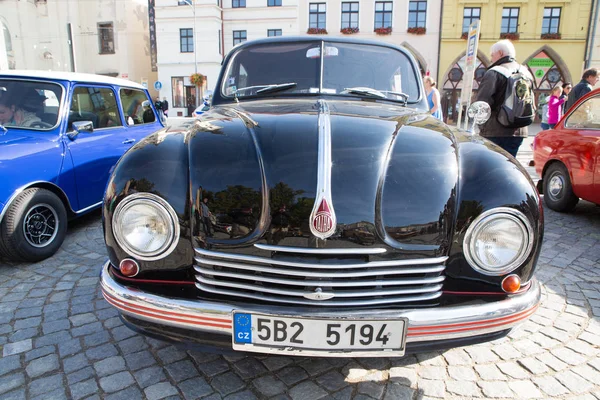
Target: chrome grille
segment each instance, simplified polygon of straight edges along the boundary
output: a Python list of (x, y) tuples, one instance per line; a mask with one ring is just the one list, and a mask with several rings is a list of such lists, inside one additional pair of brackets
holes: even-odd
[[(282, 248), (276, 252), (276, 246), (268, 246), (275, 252), (272, 258), (259, 256), (228, 253), (207, 250), (196, 248), (196, 285), (200, 290), (210, 293), (227, 296), (246, 298), (276, 303), (319, 306), (367, 306), (400, 303), (416, 303), (434, 299), (440, 296), (443, 282), (446, 257), (405, 260), (388, 260), (364, 261), (367, 256), (363, 254), (352, 254), (352, 249), (340, 249), (339, 253), (332, 249), (328, 249), (320, 254), (313, 249)], [(332, 298), (322, 300), (313, 300), (311, 295), (318, 292)]]

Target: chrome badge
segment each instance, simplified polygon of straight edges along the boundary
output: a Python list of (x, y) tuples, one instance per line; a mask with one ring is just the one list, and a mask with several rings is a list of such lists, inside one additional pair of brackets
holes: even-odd
[(328, 292), (323, 292), (321, 288), (319, 287), (317, 288), (316, 288), (314, 292), (308, 292), (303, 294), (303, 297), (307, 299), (321, 301), (330, 299), (334, 297), (334, 293)]
[(316, 200), (310, 216), (310, 229), (312, 234), (321, 239), (325, 239), (332, 235), (336, 229), (336, 218), (334, 209), (331, 200), (331, 170), (332, 166), (331, 145), (331, 125), (329, 109), (325, 100), (319, 100), (318, 104), (319, 108), (318, 125), (318, 163)]

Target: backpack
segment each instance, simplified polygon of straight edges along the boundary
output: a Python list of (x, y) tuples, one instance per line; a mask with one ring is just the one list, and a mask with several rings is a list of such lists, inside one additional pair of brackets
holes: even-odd
[(535, 116), (535, 109), (533, 89), (533, 79), (527, 70), (522, 65), (514, 72), (502, 66), (496, 66), (491, 69), (501, 74), (507, 78), (507, 82), (503, 101), (497, 115), (497, 121), (502, 125), (508, 128), (519, 128), (527, 126), (533, 123)]

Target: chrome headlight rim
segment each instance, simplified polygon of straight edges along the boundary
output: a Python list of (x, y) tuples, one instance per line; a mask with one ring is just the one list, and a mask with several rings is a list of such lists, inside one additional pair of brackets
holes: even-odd
[[(463, 248), (465, 257), (470, 266), (476, 271), (487, 276), (503, 276), (513, 271), (523, 264), (531, 254), (535, 237), (533, 227), (525, 215), (521, 212), (515, 209), (507, 207), (498, 207), (487, 211), (478, 216), (471, 224), (467, 230), (463, 243)], [(499, 218), (509, 219), (521, 225), (527, 236), (526, 243), (522, 252), (509, 264), (501, 268), (496, 268), (492, 270), (488, 269), (479, 265), (475, 256), (473, 235), (479, 227), (492, 221)]]
[[(128, 196), (119, 203), (115, 209), (112, 219), (112, 228), (113, 234), (117, 243), (123, 250), (136, 259), (146, 261), (154, 261), (162, 259), (170, 254), (178, 244), (180, 235), (180, 228), (177, 215), (175, 211), (169, 203), (160, 197), (151, 193), (142, 192), (133, 194)], [(125, 239), (118, 221), (122, 214), (129, 208), (139, 204), (146, 204), (164, 210), (173, 227), (171, 238), (162, 246), (156, 251), (145, 253), (141, 253), (130, 246)]]

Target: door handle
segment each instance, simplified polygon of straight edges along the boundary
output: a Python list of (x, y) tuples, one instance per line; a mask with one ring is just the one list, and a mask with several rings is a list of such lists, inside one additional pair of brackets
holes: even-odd
[(137, 140), (133, 139), (127, 139), (122, 142), (124, 144), (130, 144), (135, 142)]

